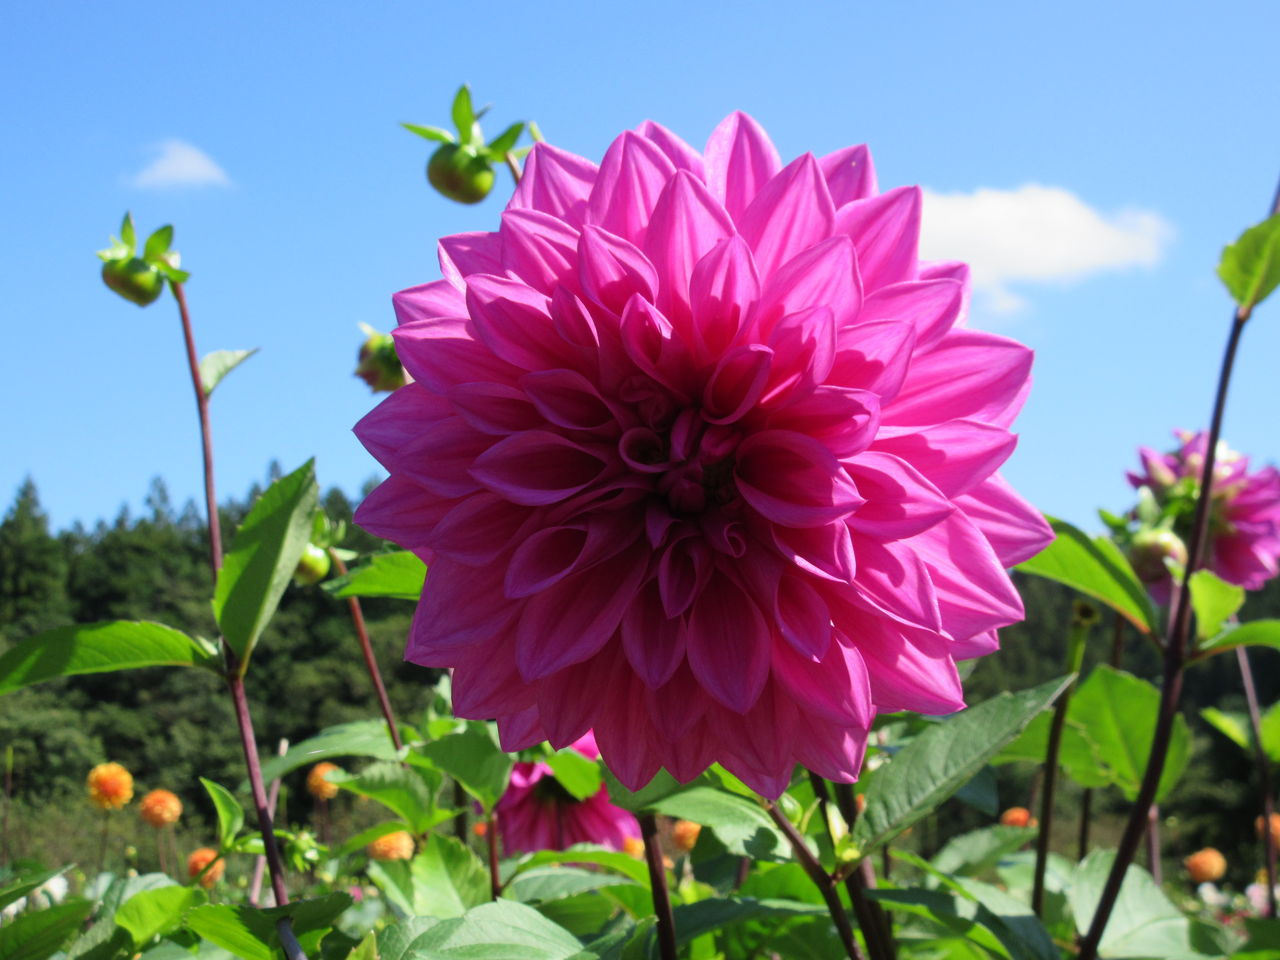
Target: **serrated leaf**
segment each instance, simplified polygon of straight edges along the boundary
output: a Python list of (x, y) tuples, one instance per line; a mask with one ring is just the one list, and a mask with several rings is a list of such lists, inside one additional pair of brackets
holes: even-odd
[(225, 852), (230, 849), (235, 838), (243, 826), (245, 818), (244, 810), (231, 792), (219, 784), (201, 776), (200, 781), (208, 793), (215, 807), (219, 824), (219, 849)]
[(171, 245), (174, 232), (174, 228), (170, 225), (164, 225), (152, 233), (148, 238), (144, 246), (143, 255), (143, 260), (152, 261), (159, 258), (168, 251)]
[(213, 666), (216, 661), (194, 640), (181, 632), (158, 623), (127, 621), (110, 621), (56, 628), (16, 643), (0, 657), (0, 695), (38, 683), (60, 677), (109, 672), (155, 666)]
[(788, 842), (769, 816), (758, 804), (737, 795), (707, 786), (695, 786), (657, 800), (651, 807), (654, 811), (674, 818), (688, 820), (710, 828), (730, 853), (760, 860), (785, 860), (790, 858), (790, 848)]
[(292, 930), (301, 941), (306, 933), (327, 928), (353, 901), (347, 893), (333, 893), (317, 898), (294, 901), (285, 906), (266, 909), (256, 909), (248, 906), (212, 905), (193, 908), (186, 914), (186, 926), (203, 938), (229, 951), (242, 960), (271, 960), (280, 949), (277, 921), (285, 917), (290, 918)]
[(409, 824), (413, 833), (423, 833), (451, 817), (452, 812), (438, 808), (435, 796), (442, 782), (440, 774), (432, 770), (381, 761), (368, 767), (358, 775), (330, 773), (329, 780), (344, 789), (379, 802)]
[(403, 128), (430, 141), (450, 143), (456, 142), (455, 136), (448, 131), (438, 127), (427, 125), (420, 125), (408, 123), (401, 123)]
[(455, 780), (488, 811), (492, 810), (505, 791), (514, 763), (513, 758), (501, 749), (488, 725), (475, 721), (469, 721), (462, 730), (423, 744), (416, 748), (416, 754), (427, 758), (438, 768)]
[(568, 866), (550, 865), (524, 870), (514, 876), (505, 887), (502, 896), (525, 903), (538, 903), (566, 898), (605, 887), (634, 883), (628, 879), (614, 874)]
[(369, 562), (352, 570), (347, 574), (325, 582), (321, 587), (338, 598), (361, 597), (385, 597), (417, 601), (421, 595), (427, 571), (426, 565), (415, 555), (407, 550), (371, 555)]
[(1198, 570), (1190, 576), (1191, 599), (1196, 620), (1196, 634), (1198, 639), (1207, 640), (1219, 634), (1228, 620), (1236, 614), (1245, 601), (1245, 592), (1243, 588), (1226, 582), (1208, 570)]
[(200, 360), (199, 371), (205, 396), (210, 396), (215, 388), (226, 375), (246, 360), (258, 352), (259, 347), (248, 350), (222, 350), (211, 352)]
[(0, 925), (0, 956), (7, 960), (46, 960), (53, 955), (89, 915), (93, 909), (92, 902), (80, 900), (52, 906), (41, 910), (24, 912), (13, 920)]
[(460, 917), (471, 908), (489, 900), (491, 895), (488, 870), (475, 854), (455, 839), (432, 833), (412, 861), (386, 861), (369, 863), (368, 873), (390, 901), (407, 916)]
[(1067, 522), (1046, 516), (1056, 535), (1055, 540), (1040, 553), (1016, 567), (1019, 571), (1059, 582), (1096, 599), (1120, 613), (1143, 633), (1151, 633), (1155, 621), (1154, 612), (1145, 589), (1134, 573), (1128, 561), (1114, 544), (1106, 538), (1092, 538)]
[(649, 882), (647, 866), (642, 860), (629, 854), (598, 846), (579, 844), (562, 851), (538, 851), (520, 864), (518, 870), (539, 867), (547, 864), (588, 863), (624, 876), (641, 885), (647, 886)]
[(569, 747), (546, 756), (545, 761), (551, 768), (557, 782), (577, 800), (584, 800), (592, 796), (602, 788), (603, 778), (599, 761), (585, 756)]
[(187, 910), (205, 902), (207, 898), (203, 891), (194, 887), (172, 886), (138, 892), (127, 901), (114, 914), (115, 923), (129, 932), (136, 948), (140, 948), (156, 936), (170, 932), (179, 926)]
[(998, 825), (972, 831), (952, 838), (932, 860), (933, 866), (943, 873), (961, 876), (977, 876), (995, 867), (1006, 855), (1015, 851), (1034, 839), (1037, 833), (1036, 828)]
[(432, 924), (423, 929), (407, 944), (396, 944), (394, 955), (384, 950), (384, 960), (516, 960), (588, 960), (595, 955), (585, 950), (577, 938), (530, 907), (507, 899), (477, 906), (462, 916)]
[[(315, 736), (290, 747), (284, 756), (270, 758), (262, 765), (262, 775), (265, 782), (280, 778), (300, 767), (335, 757), (364, 757), (389, 761), (399, 759), (384, 720), (368, 720), (339, 724), (325, 729)], [(402, 739), (407, 742), (417, 738), (417, 732), (405, 725), (401, 725)]]
[(1224, 249), (1218, 268), (1218, 275), (1242, 311), (1247, 313), (1269, 296), (1280, 283), (1280, 214), (1275, 214), (1264, 221), (1244, 231), (1236, 242)]
[(270, 619), (291, 579), (307, 543), (319, 494), (314, 472), (314, 461), (309, 461), (292, 473), (276, 481), (255, 504), (235, 535), (218, 576), (213, 605), (214, 614), (227, 644), (239, 659), (241, 674), (245, 671), (254, 646)]

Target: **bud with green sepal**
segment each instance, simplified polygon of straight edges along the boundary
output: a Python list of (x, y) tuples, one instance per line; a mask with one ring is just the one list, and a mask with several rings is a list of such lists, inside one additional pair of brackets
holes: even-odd
[(1138, 578), (1148, 584), (1162, 582), (1170, 576), (1170, 562), (1180, 569), (1186, 566), (1188, 556), (1187, 549), (1182, 539), (1169, 528), (1148, 528), (1139, 531), (1134, 535), (1129, 546), (1129, 559)]
[(183, 282), (190, 276), (179, 268), (180, 258), (178, 252), (170, 249), (174, 229), (169, 225), (162, 226), (149, 236), (144, 245), (141, 256), (137, 255), (136, 234), (131, 213), (126, 213), (122, 222), (119, 239), (113, 236), (109, 247), (96, 253), (103, 262), (102, 279), (108, 287), (125, 299), (142, 307), (150, 305), (163, 293), (166, 280), (175, 283)]
[(300, 586), (314, 585), (328, 577), (332, 564), (332, 557), (334, 553), (345, 562), (357, 558), (355, 552), (342, 549), (338, 545), (346, 534), (346, 522), (330, 520), (321, 509), (314, 513), (311, 535), (293, 576), (295, 583)]
[(382, 333), (361, 322), (360, 327), (365, 334), (366, 338), (359, 351), (355, 375), (363, 380), (375, 392), (391, 392), (406, 384), (405, 372), (398, 358), (393, 339), (390, 335)]

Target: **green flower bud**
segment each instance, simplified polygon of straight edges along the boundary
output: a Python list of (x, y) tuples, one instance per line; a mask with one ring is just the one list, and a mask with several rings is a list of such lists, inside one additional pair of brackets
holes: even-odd
[(361, 324), (361, 328), (366, 334), (367, 338), (360, 348), (355, 375), (363, 379), (373, 392), (391, 392), (406, 384), (406, 379), (404, 370), (397, 356), (393, 339), (390, 335), (380, 333), (367, 325)]
[(474, 148), (453, 143), (445, 143), (435, 150), (427, 165), (427, 177), (431, 185), (447, 198), (466, 204), (474, 204), (483, 200), (489, 193), (494, 185), (495, 175), (491, 163), (480, 157)]
[(142, 307), (148, 306), (161, 296), (164, 289), (165, 277), (151, 265), (136, 256), (125, 259), (109, 260), (104, 263), (102, 269), (102, 279), (109, 288), (125, 299)]
[(1135, 534), (1129, 549), (1129, 558), (1136, 574), (1145, 583), (1156, 583), (1169, 576), (1169, 570), (1165, 563), (1166, 559), (1171, 559), (1179, 566), (1185, 566), (1188, 558), (1187, 549), (1181, 538), (1170, 530), (1160, 529), (1145, 529)]
[(294, 582), (300, 586), (313, 585), (324, 579), (330, 571), (331, 560), (327, 551), (309, 542), (294, 572)]

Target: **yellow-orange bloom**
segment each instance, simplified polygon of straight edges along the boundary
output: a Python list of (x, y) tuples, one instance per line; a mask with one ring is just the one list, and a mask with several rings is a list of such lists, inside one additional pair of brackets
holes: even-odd
[(223, 875), (225, 868), (225, 860), (219, 858), (218, 851), (207, 847), (197, 849), (190, 854), (187, 860), (187, 871), (190, 878), (195, 879), (208, 865), (209, 869), (200, 878), (200, 885), (207, 889), (212, 887)]
[(672, 835), (672, 843), (681, 853), (689, 853), (695, 846), (702, 828), (699, 824), (686, 820), (677, 820), (673, 826)]
[(341, 770), (337, 765), (326, 761), (319, 763), (312, 767), (307, 776), (306, 783), (307, 789), (312, 796), (320, 800), (329, 800), (336, 796), (340, 788), (326, 779), (328, 773)]
[(133, 798), (133, 777), (120, 763), (108, 762), (95, 766), (90, 772), (86, 780), (90, 802), (101, 809), (108, 810), (120, 809)]
[(1227, 863), (1222, 853), (1215, 848), (1209, 847), (1195, 852), (1184, 859), (1183, 863), (1192, 881), (1197, 884), (1217, 882), (1225, 875)]
[(644, 856), (645, 850), (644, 843), (639, 837), (629, 836), (624, 841), (624, 852), (633, 857), (640, 858)]
[[(1270, 835), (1278, 843), (1280, 843), (1280, 813), (1272, 813), (1270, 816)], [(1255, 829), (1257, 834), (1260, 839), (1265, 839), (1264, 822), (1264, 818), (1260, 816), (1255, 819)]]
[(412, 859), (415, 848), (412, 835), (406, 831), (396, 831), (377, 838), (367, 846), (366, 851), (371, 859), (383, 861)]
[(140, 802), (139, 811), (140, 815), (145, 822), (158, 829), (175, 823), (182, 814), (183, 806), (179, 798), (170, 791), (162, 789), (156, 789), (147, 793)]
[(1007, 826), (1026, 827), (1038, 827), (1038, 821), (1032, 816), (1027, 808), (1021, 807), (1013, 807), (1006, 810), (1001, 814), (1000, 823)]

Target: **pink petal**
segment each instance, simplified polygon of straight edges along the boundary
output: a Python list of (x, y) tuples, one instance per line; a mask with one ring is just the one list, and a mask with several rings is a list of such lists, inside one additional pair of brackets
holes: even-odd
[(706, 179), (713, 196), (723, 201), (724, 208), (737, 222), (762, 187), (778, 173), (782, 165), (776, 149), (761, 126), (745, 113), (735, 112), (725, 119), (712, 133), (705, 148)]
[(690, 282), (690, 302), (697, 355), (700, 362), (718, 359), (734, 340), (759, 297), (759, 280), (752, 255), (745, 241), (736, 235), (721, 242), (700, 260), (693, 270)]
[(1054, 534), (1041, 514), (1017, 494), (999, 474), (995, 474), (979, 486), (955, 500), (969, 519), (975, 522), (996, 553), (1002, 566), (1011, 567), (1036, 555), (1053, 540)]
[(588, 379), (575, 371), (560, 369), (530, 373), (521, 378), (520, 386), (547, 422), (570, 429), (591, 431), (606, 428), (616, 436), (618, 425), (613, 411), (597, 389)]
[(867, 741), (867, 729), (863, 727), (840, 727), (829, 724), (816, 717), (811, 719), (802, 713), (797, 721), (795, 735), (797, 758), (802, 765), (820, 776), (837, 783), (852, 783), (858, 780), (857, 772), (861, 770)]
[(764, 186), (738, 220), (739, 232), (751, 247), (761, 273), (767, 276), (808, 248), (832, 236), (835, 219), (835, 210), (820, 169), (812, 155), (806, 154), (791, 163)]
[(677, 135), (654, 121), (646, 120), (636, 128), (636, 133), (655, 144), (668, 158), (678, 170), (687, 170), (701, 180), (705, 179), (703, 157)]
[(514, 645), (508, 629), (499, 640), (467, 649), (459, 655), (453, 670), (453, 711), (456, 717), (467, 719), (486, 719), (510, 712), (521, 712), (534, 706), (536, 702), (532, 689), (523, 684), (515, 667), (513, 651)]
[(539, 712), (535, 707), (498, 719), (499, 740), (501, 749), (505, 752), (513, 753), (533, 747), (547, 739), (539, 720)]
[(785, 573), (778, 579), (773, 598), (774, 621), (783, 639), (802, 657), (816, 662), (824, 656), (830, 643), (832, 628), (829, 611), (820, 593), (809, 584), (804, 576)]
[[(455, 563), (441, 557), (429, 569), (421, 601), (413, 619), (405, 659), (427, 666), (453, 666), (460, 650), (478, 645), (482, 646), (503, 633), (519, 611), (519, 607), (501, 597), (501, 571), (490, 567), (474, 567)], [(490, 602), (482, 604), (456, 602), (459, 596), (486, 596)]]
[(668, 388), (682, 401), (687, 400), (693, 381), (692, 362), (682, 342), (676, 337), (670, 322), (647, 300), (637, 293), (627, 304), (623, 312), (620, 329), (622, 344), (627, 356), (637, 368), (654, 381)]
[(955, 419), (970, 418), (1005, 426), (1012, 419), (1025, 396), (1033, 353), (1020, 343), (988, 333), (970, 330), (953, 330), (928, 352), (913, 358), (909, 373), (893, 403), (883, 409), (883, 423), (887, 426), (925, 426)]
[(646, 703), (651, 722), (660, 736), (671, 741), (681, 740), (689, 736), (706, 712), (711, 701), (702, 688), (686, 660), (681, 662), (665, 685), (660, 688), (646, 692)]
[(512, 209), (503, 213), (499, 236), (501, 240), (501, 263), (499, 268), (482, 272), (501, 274), (509, 271), (542, 293), (550, 295), (557, 286), (577, 277), (575, 270), (579, 231), (551, 214), (529, 209)]
[(856, 630), (844, 616), (854, 617), (852, 623), (857, 624), (865, 619), (867, 610), (872, 610), (890, 619), (932, 631), (941, 630), (941, 616), (936, 592), (930, 579), (928, 568), (912, 548), (897, 542), (879, 542), (874, 538), (858, 534), (853, 541), (854, 556), (858, 558), (858, 575), (852, 586), (856, 603), (847, 596), (827, 592), (828, 598), (843, 601), (832, 607), (835, 624), (848, 635), (856, 637)]
[(789, 261), (768, 280), (751, 323), (752, 337), (767, 342), (774, 326), (781, 317), (821, 305), (832, 309), (836, 328), (841, 329), (852, 324), (858, 316), (861, 303), (861, 294), (852, 243), (845, 237), (835, 237), (820, 242)]
[(899, 456), (921, 473), (947, 497), (956, 497), (969, 491), (991, 476), (1012, 453), (1018, 439), (1005, 429), (973, 420), (955, 420), (918, 430), (894, 435), (887, 432), (876, 439), (873, 449)]
[(355, 432), (368, 451), (382, 464), (390, 469), (390, 464), (397, 461), (399, 453), (414, 439), (426, 424), (449, 417), (452, 411), (448, 403), (429, 393), (420, 384), (411, 384), (386, 397), (356, 425)]
[(696, 678), (709, 695), (728, 709), (740, 714), (749, 709), (759, 698), (769, 674), (770, 652), (770, 634), (768, 624), (753, 600), (725, 575), (718, 572), (707, 583), (691, 611), (686, 642), (688, 661)]
[(699, 594), (711, 572), (711, 565), (706, 546), (696, 539), (688, 538), (670, 543), (659, 560), (657, 584), (662, 607), (667, 617), (677, 617), (686, 611)]
[[(465, 565), (476, 566), (492, 563), (511, 546), (521, 528), (530, 517), (530, 512), (490, 493), (483, 492), (472, 495), (454, 505), (443, 516), (432, 532), (431, 545), (441, 556)], [(406, 510), (413, 508), (412, 501), (407, 500), (401, 507)]]
[(888, 319), (909, 321), (916, 329), (916, 345), (922, 349), (934, 343), (956, 325), (967, 299), (965, 285), (958, 280), (941, 278), (930, 280), (906, 281), (879, 288), (864, 300), (860, 317), (864, 321)]
[(737, 450), (735, 472), (739, 491), (745, 500), (764, 517), (784, 526), (801, 527), (819, 526), (846, 517), (865, 502), (853, 483), (830, 452), (819, 443), (801, 434), (777, 430), (766, 430), (748, 437)]
[(628, 300), (635, 294), (652, 303), (655, 299), (659, 281), (655, 268), (638, 248), (626, 240), (591, 225), (583, 230), (578, 249), (578, 271), (582, 289), (587, 297), (610, 312), (620, 315)]
[(911, 324), (903, 321), (881, 320), (844, 327), (838, 331), (836, 357), (828, 379), (834, 384), (868, 391), (880, 396), (882, 413), (899, 392), (911, 366), (917, 360), (913, 354), (915, 331)]
[(464, 278), (472, 274), (490, 274), (499, 275), (503, 273), (502, 252), (503, 245), (498, 234), (490, 232), (474, 232), (451, 235), (441, 238), (438, 244), (438, 256), (443, 276), (456, 290), (463, 290), (465, 286)]
[(588, 204), (587, 221), (619, 237), (638, 245), (644, 242), (644, 235), (659, 197), (666, 184), (676, 173), (675, 167), (658, 146), (649, 140), (630, 131), (626, 131), (614, 141), (605, 155)]
[(869, 449), (846, 463), (845, 468), (867, 501), (847, 522), (854, 531), (885, 540), (913, 537), (943, 521), (956, 509), (944, 495), (907, 462), (888, 453)]
[(470, 381), (452, 386), (447, 391), (447, 396), (457, 414), (477, 431), (497, 435), (517, 433), (542, 425), (543, 419), (523, 391), (506, 384), (481, 381)]
[(443, 393), (454, 384), (475, 380), (509, 383), (519, 373), (518, 369), (497, 356), (486, 344), (477, 341), (472, 337), (473, 325), (463, 318), (434, 318), (408, 322), (398, 327), (393, 334), (399, 358), (412, 377), (434, 393)]
[(848, 458), (867, 448), (876, 437), (880, 421), (880, 405), (878, 396), (870, 391), (821, 383), (809, 396), (788, 405), (772, 414), (769, 421), (771, 426), (803, 433), (820, 442), (839, 458)]
[(771, 525), (770, 533), (779, 554), (806, 572), (843, 585), (853, 580), (856, 567), (851, 537), (848, 527), (842, 520), (817, 527), (793, 528)]
[(521, 179), (507, 209), (532, 208), (557, 217), (575, 226), (581, 226), (587, 209), (587, 200), (598, 173), (596, 165), (580, 157), (544, 143), (536, 143), (526, 159)]
[(930, 579), (937, 593), (944, 629), (956, 638), (962, 640), (986, 631), (1020, 621), (1024, 615), (1022, 602), (997, 556), (975, 524), (962, 513), (958, 512), (909, 542), (928, 568)]
[(468, 279), (467, 304), (477, 336), (496, 356), (521, 369), (533, 370), (562, 365), (554, 349), (553, 325), (549, 313), (549, 302), (546, 296), (517, 281), (478, 275)]
[(538, 530), (522, 542), (515, 550), (507, 564), (504, 587), (505, 596), (514, 599), (527, 597), (539, 593), (579, 569), (587, 542), (587, 531), (583, 526), (555, 526)]
[(725, 424), (737, 421), (753, 409), (767, 385), (774, 352), (767, 347), (756, 344), (746, 344), (732, 349), (723, 355), (708, 380), (702, 396), (708, 421), (717, 424)]
[(919, 631), (909, 632), (879, 618), (867, 620), (858, 635), (848, 638), (866, 663), (873, 700), (879, 712), (910, 710), (933, 715), (951, 713), (964, 707), (962, 686), (949, 650), (949, 643), (936, 635)]
[(668, 618), (664, 612), (655, 581), (650, 581), (641, 591), (627, 610), (621, 622), (621, 635), (624, 652), (631, 667), (649, 690), (656, 689), (668, 682), (685, 657), (686, 633), (684, 621), (680, 618)]
[(363, 500), (356, 512), (355, 519), (362, 529), (376, 536), (391, 540), (409, 549), (425, 548), (432, 540), (433, 532), (439, 522), (452, 508), (454, 501), (441, 499), (439, 495), (428, 491), (408, 478), (394, 474), (373, 489)]
[(605, 455), (558, 435), (543, 431), (529, 431), (502, 439), (474, 461), (470, 473), (484, 487), (514, 503), (529, 505), (542, 505), (558, 502), (582, 490), (601, 476), (606, 468)]
[(841, 149), (820, 158), (819, 163), (834, 203), (838, 208), (852, 201), (866, 199), (878, 193), (876, 178), (869, 150), (865, 144)]
[(774, 408), (801, 401), (809, 396), (830, 371), (834, 361), (836, 339), (835, 316), (828, 306), (817, 306), (782, 317), (770, 333), (769, 346), (774, 351), (769, 380), (760, 401), (761, 407)]
[(481, 488), (470, 472), (471, 465), (479, 455), (489, 450), (494, 443), (494, 438), (476, 431), (461, 418), (453, 417), (424, 426), (402, 452), (401, 472), (429, 490), (445, 497), (461, 497), (475, 492)]
[(921, 192), (918, 187), (901, 187), (867, 200), (855, 201), (844, 205), (834, 214), (834, 230), (851, 236), (857, 249), (859, 270), (865, 290), (874, 291), (893, 283), (914, 279), (920, 226)]
[(399, 324), (442, 317), (464, 317), (466, 313), (465, 301), (459, 288), (445, 279), (401, 290), (392, 296), (393, 305)]
[(735, 235), (732, 221), (700, 180), (690, 173), (681, 171), (669, 181), (659, 199), (647, 230), (644, 251), (656, 269), (659, 279), (657, 305), (688, 341), (691, 333), (690, 280), (696, 264), (720, 242)]
[(819, 661), (794, 649), (792, 644), (774, 642), (773, 674), (777, 682), (806, 713), (816, 713), (828, 722), (867, 729), (875, 715), (867, 667), (856, 648), (839, 642), (830, 643)]

